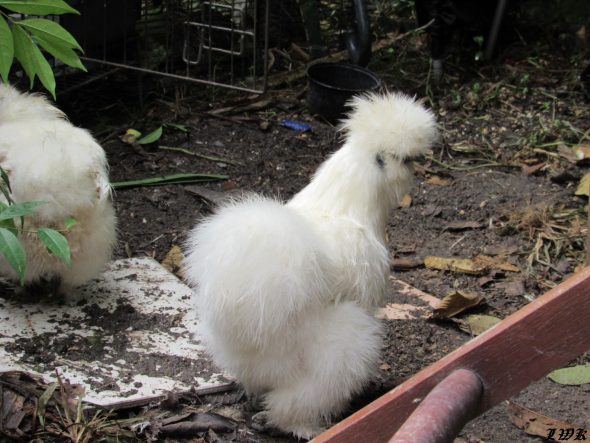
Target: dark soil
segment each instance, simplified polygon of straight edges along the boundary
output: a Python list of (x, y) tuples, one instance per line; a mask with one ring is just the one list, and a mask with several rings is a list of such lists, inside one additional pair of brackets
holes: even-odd
[[(472, 60), (472, 53), (450, 56), (442, 84), (437, 89), (428, 76), (428, 47), (424, 36), (411, 36), (375, 57), (371, 67), (382, 77), (390, 90), (399, 89), (425, 97), (437, 116), (442, 132), (441, 143), (434, 148), (431, 160), (417, 168), (417, 181), (411, 205), (393, 212), (388, 231), (392, 256), (413, 258), (429, 256), (472, 258), (478, 255), (498, 256), (520, 268), (520, 273), (499, 271), (477, 276), (420, 268), (394, 272), (399, 279), (440, 298), (454, 288), (481, 293), (487, 302), (475, 311), (504, 318), (571, 275), (584, 261), (585, 213), (586, 199), (573, 194), (579, 180), (588, 168), (570, 162), (558, 154), (557, 146), (587, 143), (590, 115), (578, 77), (588, 56), (585, 43), (578, 41), (572, 29), (567, 28), (543, 38), (529, 29), (522, 30), (521, 39), (501, 48), (496, 61), (479, 65)], [(315, 169), (339, 144), (336, 128), (308, 114), (303, 98), (305, 83), (298, 81), (269, 93), (270, 102), (260, 110), (214, 114), (209, 112), (238, 102), (244, 96), (219, 90), (206, 93), (196, 87), (145, 78), (140, 102), (136, 78), (120, 72), (59, 100), (74, 122), (92, 130), (107, 151), (113, 182), (185, 172), (225, 174), (229, 179), (203, 185), (222, 194), (235, 190), (261, 193), (287, 199), (304, 186)], [(188, 230), (211, 211), (211, 205), (182, 185), (120, 189), (113, 195), (119, 220), (118, 257), (150, 255), (161, 262), (173, 245), (181, 245)], [(386, 337), (379, 377), (351, 409), (357, 409), (472, 338), (448, 321), (413, 320), (409, 321), (384, 321)], [(533, 384), (513, 400), (533, 410), (587, 429), (590, 425), (590, 386), (562, 386), (545, 379)], [(543, 441), (527, 435), (510, 422), (504, 403), (466, 425), (458, 441), (474, 442)], [(138, 149), (118, 139), (130, 126), (146, 133), (163, 123), (186, 124), (189, 134), (167, 127), (160, 141)], [(314, 131), (300, 134), (279, 125), (284, 118), (310, 123)], [(284, 441), (252, 431), (246, 438), (241, 432), (235, 441)], [(481, 221), (481, 228), (457, 230), (446, 227), (458, 221)], [(222, 160), (211, 161), (164, 148), (183, 148)], [(539, 235), (557, 223), (563, 228), (549, 240)], [(531, 253), (540, 240), (538, 257)], [(572, 363), (588, 362), (587, 355)], [(388, 301), (398, 300), (392, 290)], [(539, 165), (534, 174), (530, 168)]]

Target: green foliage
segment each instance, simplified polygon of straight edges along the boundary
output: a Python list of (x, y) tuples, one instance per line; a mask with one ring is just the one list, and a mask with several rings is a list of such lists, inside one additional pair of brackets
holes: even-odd
[(548, 374), (548, 378), (557, 383), (567, 385), (579, 385), (586, 384), (590, 383), (590, 364), (585, 364), (556, 370)]
[(154, 186), (172, 184), (184, 184), (208, 182), (222, 180), (227, 180), (229, 177), (225, 175), (220, 175), (196, 173), (180, 173), (166, 176), (152, 177), (148, 178), (131, 180), (122, 182), (115, 182), (111, 183), (112, 188), (116, 190), (135, 187)]
[(0, 252), (16, 272), (22, 285), (24, 282), (24, 278), (26, 271), (26, 253), (20, 241), (17, 237), (11, 230), (4, 228), (0, 228)]
[(46, 204), (46, 202), (37, 201), (35, 202), (13, 203), (7, 206), (0, 214), (0, 221), (13, 219), (17, 217), (23, 217), (32, 214), (36, 208), (42, 205)]
[(186, 125), (174, 123), (164, 123), (163, 126), (180, 131), (185, 133), (189, 133), (190, 131), (188, 127)]
[(139, 144), (148, 144), (153, 143), (161, 138), (163, 129), (161, 125), (160, 127), (141, 138), (137, 140), (138, 145)]
[(68, 266), (71, 266), (71, 254), (67, 239), (62, 234), (55, 230), (47, 228), (39, 228), (36, 233), (40, 239), (52, 254), (63, 260)]
[[(0, 201), (0, 253), (16, 272), (21, 284), (23, 284), (27, 266), (27, 259), (26, 252), (19, 238), (24, 232), (24, 218), (30, 215), (39, 207), (48, 203), (39, 201), (15, 203), (12, 198), (9, 178), (0, 166), (0, 190), (6, 202)], [(66, 237), (58, 231), (48, 228), (39, 228), (34, 232), (46, 247), (49, 253), (54, 255), (64, 261), (67, 265), (71, 267), (71, 251)], [(71, 217), (64, 222), (66, 231), (78, 223)], [(15, 219), (20, 219), (20, 227), (16, 226)]]
[(82, 48), (71, 34), (56, 22), (43, 18), (26, 18), (21, 20), (15, 14), (26, 14), (32, 16), (56, 15), (69, 13), (80, 14), (76, 10), (62, 0), (0, 0), (0, 8), (4, 8), (9, 14), (0, 9), (0, 79), (7, 83), (10, 70), (16, 57), (30, 80), (30, 88), (33, 85), (35, 78), (39, 78), (44, 87), (55, 97), (55, 79), (52, 69), (41, 50), (67, 65), (81, 70), (86, 71), (76, 51), (82, 52)]

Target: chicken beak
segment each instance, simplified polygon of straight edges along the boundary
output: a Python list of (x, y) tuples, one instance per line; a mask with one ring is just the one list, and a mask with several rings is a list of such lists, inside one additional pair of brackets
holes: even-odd
[(423, 155), (415, 155), (417, 156), (412, 156), (404, 158), (403, 162), (406, 166), (410, 166), (413, 165), (414, 162), (422, 162), (425, 158), (425, 156)]

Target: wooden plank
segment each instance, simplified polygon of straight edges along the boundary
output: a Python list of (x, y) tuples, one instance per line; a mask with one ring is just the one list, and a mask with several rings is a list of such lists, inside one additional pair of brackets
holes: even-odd
[(562, 367), (579, 355), (590, 350), (590, 267), (586, 267), (566, 281), (521, 309), (492, 328), (432, 365), (314, 439), (314, 443), (355, 443), (359, 441), (387, 442), (428, 393), (441, 381), (457, 368), (471, 369), (479, 375), (484, 385), (484, 391), (479, 414), (500, 402), (513, 396), (531, 383), (557, 368)]

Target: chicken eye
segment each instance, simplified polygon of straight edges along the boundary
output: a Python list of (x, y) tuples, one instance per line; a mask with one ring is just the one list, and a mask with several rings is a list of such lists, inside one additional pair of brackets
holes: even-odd
[(385, 165), (385, 161), (381, 153), (380, 153), (376, 155), (375, 159), (377, 164), (380, 169), (384, 169)]

